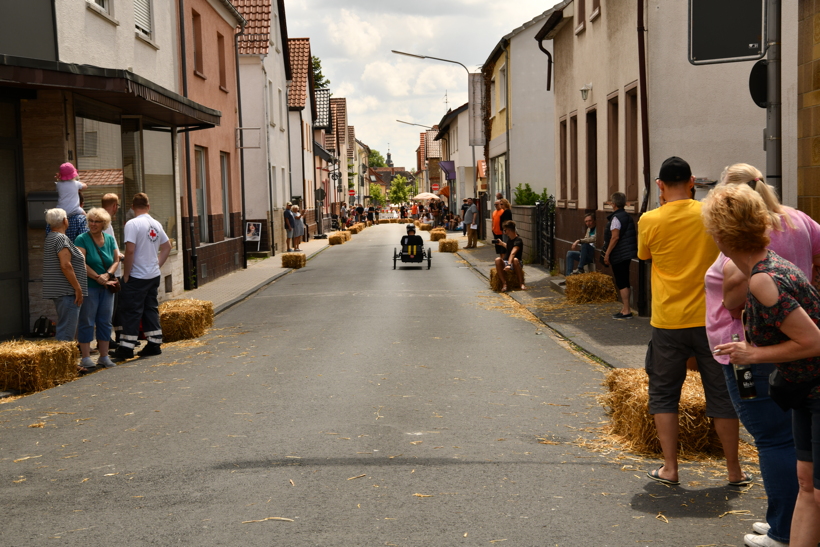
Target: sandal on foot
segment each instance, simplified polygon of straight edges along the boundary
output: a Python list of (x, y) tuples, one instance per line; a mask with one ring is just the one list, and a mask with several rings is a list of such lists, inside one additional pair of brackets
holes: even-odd
[(504, 293), (508, 292), (508, 288), (505, 284), (501, 289), (500, 293), (501, 292)]
[(655, 481), (666, 485), (675, 486), (680, 485), (679, 481), (675, 481), (661, 477), (658, 472), (664, 467), (660, 466), (659, 468), (653, 470), (647, 471), (647, 476), (651, 479)]
[(751, 473), (743, 472), (743, 478), (738, 481), (728, 481), (728, 485), (733, 486), (743, 486), (751, 484), (754, 480), (754, 477)]

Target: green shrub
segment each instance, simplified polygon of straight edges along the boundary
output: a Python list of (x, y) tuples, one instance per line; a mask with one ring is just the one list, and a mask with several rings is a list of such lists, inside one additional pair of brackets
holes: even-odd
[(519, 184), (514, 190), (514, 205), (535, 205), (537, 201), (547, 201), (550, 196), (545, 188), (540, 194), (532, 189), (529, 183), (523, 185)]

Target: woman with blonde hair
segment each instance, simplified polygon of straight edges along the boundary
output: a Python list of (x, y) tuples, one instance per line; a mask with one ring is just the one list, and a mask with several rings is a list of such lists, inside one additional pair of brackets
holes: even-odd
[[(91, 370), (100, 367), (110, 368), (115, 365), (108, 355), (112, 330), (112, 317), (114, 302), (114, 292), (119, 290), (119, 282), (115, 274), (120, 261), (118, 247), (115, 238), (104, 231), (110, 226), (111, 218), (108, 212), (102, 208), (93, 208), (86, 214), (89, 231), (79, 235), (74, 243), (85, 257), (85, 273), (87, 278), (88, 296), (84, 301), (81, 308), (78, 332), (78, 340), (82, 356), (81, 367)], [(99, 357), (96, 365), (90, 356), (90, 344), (96, 335)]]
[[(803, 263), (809, 251), (794, 252), (803, 234), (797, 228), (803, 219), (788, 208), (779, 206), (781, 213), (773, 213), (759, 191), (746, 181), (740, 184), (723, 182), (704, 199), (702, 214), (706, 228), (715, 241), (722, 254), (706, 275), (707, 305), (707, 331), (717, 359), (726, 364), (751, 365), (757, 391), (757, 398), (741, 401), (731, 367), (724, 367), (728, 387), (740, 419), (754, 437), (759, 450), (761, 471), (768, 498), (767, 523), (755, 523), (752, 528), (762, 535), (746, 534), (744, 544), (752, 546), (816, 546), (820, 538), (820, 328), (820, 295), (811, 284), (801, 266), (794, 264), (770, 249), (775, 247), (790, 251)], [(771, 386), (766, 372), (783, 376), (790, 385), (806, 387), (804, 394), (789, 394), (782, 400), (782, 392)], [(773, 215), (780, 215), (781, 226), (792, 224), (796, 229), (773, 230)], [(744, 308), (746, 324), (734, 320), (729, 312)], [(748, 342), (731, 342), (731, 335), (745, 332)], [(808, 248), (818, 248), (820, 237), (815, 229)], [(764, 182), (751, 179), (756, 188)]]

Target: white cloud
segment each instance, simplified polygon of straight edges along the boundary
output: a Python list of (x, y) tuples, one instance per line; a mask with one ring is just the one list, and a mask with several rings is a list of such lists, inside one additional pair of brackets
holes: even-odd
[(372, 24), (363, 20), (349, 10), (342, 9), (337, 17), (328, 15), (323, 20), (327, 26), (328, 35), (333, 43), (341, 48), (348, 57), (366, 57), (371, 55), (379, 49), (381, 44), (381, 36), (379, 30)]

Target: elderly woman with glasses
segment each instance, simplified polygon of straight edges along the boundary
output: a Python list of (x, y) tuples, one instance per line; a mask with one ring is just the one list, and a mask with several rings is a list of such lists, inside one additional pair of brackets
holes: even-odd
[[(81, 367), (90, 370), (100, 367), (109, 368), (115, 366), (108, 354), (112, 329), (112, 317), (114, 301), (114, 293), (118, 288), (118, 281), (115, 275), (119, 262), (119, 250), (115, 239), (105, 231), (111, 223), (111, 217), (104, 208), (93, 208), (87, 214), (88, 231), (76, 237), (75, 244), (84, 255), (88, 292), (88, 296), (83, 303), (80, 313), (78, 339), (82, 356)], [(90, 356), (90, 343), (94, 339), (95, 329), (99, 356), (95, 364)]]
[[(50, 228), (44, 243), (43, 268), (43, 298), (52, 300), (57, 311), (56, 339), (62, 341), (73, 341), (76, 333), (80, 311), (87, 289), (86, 277), (82, 274), (86, 268), (82, 253), (65, 234), (70, 224), (65, 210), (58, 208), (46, 210), (46, 221)], [(80, 373), (86, 372), (85, 368), (79, 368)]]
[[(745, 333), (749, 341), (718, 344), (715, 348), (716, 356), (726, 356), (729, 362), (737, 365), (775, 363), (776, 369), (769, 381), (769, 395), (779, 406), (791, 409), (799, 489), (791, 523), (789, 543), (793, 547), (816, 546), (820, 540), (820, 328), (820, 295), (801, 269), (769, 249), (772, 221), (769, 210), (761, 195), (746, 184), (719, 186), (704, 199), (702, 212), (704, 223), (722, 253), (731, 260), (748, 287), (743, 305), (746, 319)], [(759, 538), (751, 535), (745, 537), (747, 545), (781, 545), (785, 543), (767, 535)], [(724, 292), (724, 306), (731, 310), (736, 304), (736, 293), (730, 289)], [(761, 457), (761, 468), (766, 465)]]

